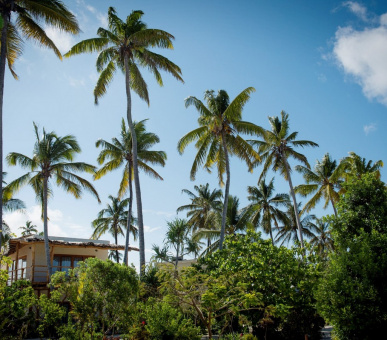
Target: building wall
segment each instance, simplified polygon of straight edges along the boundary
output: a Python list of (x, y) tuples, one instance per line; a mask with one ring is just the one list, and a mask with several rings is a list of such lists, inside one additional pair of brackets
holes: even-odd
[[(47, 273), (46, 264), (46, 259), (45, 252), (44, 243), (34, 243), (25, 245), (19, 249), (18, 259), (25, 257), (27, 261), (26, 266), (26, 279), (32, 279), (32, 271), (33, 251), (35, 248), (35, 270), (34, 281), (41, 282), (45, 282)], [(54, 245), (54, 255), (69, 255), (88, 256), (97, 258), (105, 261), (108, 257), (108, 249), (100, 249), (72, 246)], [(16, 253), (10, 255), (11, 260), (16, 260)]]

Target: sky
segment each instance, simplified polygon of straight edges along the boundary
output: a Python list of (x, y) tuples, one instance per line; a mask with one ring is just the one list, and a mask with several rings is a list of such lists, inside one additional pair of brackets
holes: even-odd
[[(305, 154), (312, 166), (328, 152), (338, 161), (353, 151), (366, 159), (387, 161), (386, 136), (383, 132), (387, 125), (387, 3), (383, 1), (260, 1), (256, 0), (232, 1), (223, 0), (171, 1), (67, 0), (66, 5), (77, 17), (82, 33), (76, 36), (67, 35), (48, 27), (44, 28), (63, 54), (77, 42), (96, 36), (98, 27), (107, 27), (107, 12), (109, 5), (116, 8), (118, 16), (124, 19), (133, 10), (143, 10), (143, 21), (151, 28), (162, 29), (174, 35), (174, 50), (157, 50), (182, 68), (184, 85), (163, 72), (164, 87), (160, 87), (146, 69), (142, 70), (150, 95), (150, 106), (133, 94), (132, 114), (135, 121), (146, 119), (147, 130), (160, 136), (160, 143), (153, 149), (166, 151), (168, 158), (166, 166), (155, 168), (165, 180), (159, 181), (140, 174), (144, 214), (146, 259), (150, 260), (152, 244), (162, 245), (168, 222), (176, 217), (176, 208), (190, 202), (181, 189), (193, 190), (194, 185), (209, 183), (211, 188), (219, 187), (216, 172), (210, 173), (199, 169), (195, 182), (191, 181), (189, 175), (195, 153), (193, 144), (180, 156), (177, 151), (177, 142), (183, 135), (197, 127), (197, 113), (194, 108), (185, 108), (184, 99), (190, 95), (202, 99), (205, 89), (226, 90), (232, 100), (245, 88), (252, 86), (256, 89), (243, 111), (243, 119), (269, 129), (268, 116), (279, 116), (282, 109), (290, 115), (290, 131), (298, 131), (300, 139), (311, 140), (319, 144), (319, 148), (298, 150)], [(23, 54), (14, 66), (20, 80), (14, 80), (7, 69), (4, 99), (4, 153), (17, 152), (32, 156), (34, 141), (33, 122), (61, 136), (73, 134), (83, 150), (75, 159), (96, 165), (99, 151), (94, 143), (101, 138), (109, 141), (120, 134), (121, 119), (127, 115), (124, 76), (118, 73), (98, 106), (94, 105), (93, 89), (99, 76), (95, 66), (97, 54), (85, 54), (61, 61), (50, 51), (26, 40)], [(56, 187), (49, 205), (49, 235), (89, 238), (92, 232), (91, 222), (107, 204), (109, 195), (116, 195), (123, 171), (118, 170), (93, 183), (101, 197), (101, 204), (87, 192), (78, 200)], [(24, 201), (27, 207), (24, 213), (7, 213), (4, 218), (15, 234), (20, 235), (20, 227), (29, 219), (42, 230), (41, 211), (31, 188), (24, 186), (16, 196)], [(246, 187), (256, 185), (262, 167), (249, 174), (247, 167), (236, 158), (231, 158), (231, 194), (239, 197), (241, 208), (248, 205)], [(275, 177), (275, 188), (278, 193), (288, 193), (288, 184), (277, 174), (269, 173), (267, 178)], [(25, 170), (5, 165), (8, 182), (24, 174)], [(314, 212), (318, 217), (332, 213), (331, 209), (323, 210), (321, 204)], [(139, 264), (138, 254), (131, 253), (129, 259), (137, 268)], [(302, 178), (294, 171), (293, 184), (302, 184)], [(381, 171), (382, 179), (386, 180), (386, 168)], [(114, 240), (107, 233), (102, 239)], [(118, 243), (125, 244), (122, 237)], [(292, 167), (298, 164), (291, 160)], [(91, 182), (93, 177), (85, 175)]]

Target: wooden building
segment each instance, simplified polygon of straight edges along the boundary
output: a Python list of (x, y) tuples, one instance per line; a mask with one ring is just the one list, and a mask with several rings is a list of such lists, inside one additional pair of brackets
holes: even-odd
[[(8, 267), (8, 273), (9, 275), (8, 284), (20, 279), (25, 279), (31, 281), (33, 287), (38, 295), (48, 292), (48, 274), (43, 236), (33, 235), (11, 239), (9, 243), (8, 253), (4, 254), (12, 259), (12, 265)], [(52, 266), (52, 272), (61, 271), (66, 271), (77, 266), (77, 263), (90, 257), (94, 257), (103, 260), (107, 260), (109, 250), (124, 250), (125, 246), (112, 244), (109, 241), (49, 236), (50, 255)], [(138, 248), (133, 247), (129, 247), (129, 251), (138, 251)]]

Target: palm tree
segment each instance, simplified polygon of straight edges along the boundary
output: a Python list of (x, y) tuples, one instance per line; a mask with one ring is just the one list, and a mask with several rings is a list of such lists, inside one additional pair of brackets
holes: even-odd
[(350, 178), (355, 177), (359, 179), (366, 173), (372, 173), (376, 174), (377, 178), (380, 178), (380, 170), (383, 166), (383, 162), (380, 160), (374, 163), (371, 159), (367, 162), (365, 158), (361, 158), (360, 156), (353, 152), (349, 152), (349, 156), (344, 158), (341, 162), (341, 164), (344, 168), (344, 172), (343, 176), (346, 181)]
[[(226, 224), (225, 233), (227, 235), (233, 235), (244, 231), (249, 228), (250, 224), (251, 216), (245, 209), (239, 210), (239, 199), (235, 196), (230, 195), (228, 201)], [(221, 231), (221, 223), (222, 219), (220, 214), (217, 214), (216, 224), (213, 229), (198, 229), (193, 235), (193, 240), (199, 240), (203, 238), (209, 238), (215, 241), (202, 252), (201, 256), (210, 253), (214, 251), (219, 247)]]
[(223, 176), (226, 171), (226, 185), (225, 189), (219, 249), (222, 249), (224, 239), (230, 183), (230, 168), (229, 155), (234, 155), (246, 162), (251, 172), (254, 162), (260, 159), (258, 154), (254, 150), (239, 134), (241, 133), (258, 136), (263, 134), (264, 130), (253, 123), (242, 121), (242, 110), (244, 106), (250, 98), (250, 94), (256, 90), (252, 86), (244, 90), (230, 103), (229, 97), (226, 91), (221, 90), (215, 95), (213, 90), (205, 92), (204, 97), (207, 103), (207, 108), (197, 97), (188, 97), (185, 101), (185, 106), (188, 107), (192, 105), (198, 110), (199, 114), (198, 123), (200, 127), (184, 135), (178, 143), (178, 150), (181, 155), (183, 153), (187, 145), (196, 140), (195, 146), (198, 150), (191, 169), (191, 180), (194, 180), (198, 168), (203, 165), (206, 170), (210, 172), (213, 165), (216, 164), (218, 173), (218, 177), (220, 185), (224, 185)]
[(37, 232), (37, 226), (32, 224), (32, 221), (26, 221), (26, 225), (24, 226), (19, 227), (19, 229), (23, 229), (22, 230), (21, 236), (25, 236), (38, 233)]
[(100, 75), (94, 90), (95, 103), (99, 103), (97, 99), (105, 94), (117, 68), (124, 72), (125, 78), (127, 105), (127, 118), (133, 141), (133, 170), (136, 195), (137, 213), (139, 233), (140, 265), (140, 271), (143, 275), (145, 268), (145, 249), (141, 194), (137, 158), (137, 141), (131, 113), (131, 90), (138, 94), (141, 99), (145, 100), (149, 106), (149, 97), (146, 83), (141, 74), (138, 65), (148, 68), (154, 75), (159, 85), (163, 84), (159, 70), (163, 70), (169, 73), (177, 79), (183, 82), (180, 68), (165, 57), (148, 49), (152, 47), (172, 49), (174, 36), (166, 32), (158, 29), (149, 29), (141, 20), (144, 13), (140, 11), (133, 11), (124, 21), (117, 17), (115, 8), (109, 7), (108, 12), (108, 22), (109, 30), (100, 27), (97, 32), (98, 37), (82, 41), (74, 46), (64, 57), (68, 57), (82, 53), (99, 52), (97, 60), (97, 69)]
[[(129, 207), (127, 215), (126, 234), (124, 262), (128, 266), (129, 229), (131, 224), (133, 193), (132, 187), (134, 155), (133, 151), (132, 134), (130, 130), (127, 130), (124, 119), (122, 119), (121, 131), (121, 135), (119, 139), (113, 138), (111, 143), (101, 139), (96, 142), (96, 146), (102, 148), (97, 160), (100, 165), (105, 164), (96, 173), (94, 178), (99, 179), (106, 174), (124, 165), (123, 174), (118, 193), (120, 199), (129, 191)], [(149, 164), (156, 165), (165, 166), (165, 161), (167, 157), (165, 151), (160, 151), (150, 150), (155, 144), (159, 143), (160, 139), (156, 134), (146, 131), (145, 126), (146, 119), (134, 124), (135, 133), (137, 140), (137, 154), (138, 166), (142, 171), (156, 179), (164, 180)]]
[(282, 241), (281, 244), (282, 245), (291, 241), (295, 243), (300, 243), (301, 247), (302, 247), (299, 236), (299, 230), (296, 216), (299, 216), (301, 228), (301, 235), (305, 235), (306, 237), (311, 238), (316, 237), (312, 230), (314, 229), (314, 224), (311, 222), (316, 219), (315, 215), (305, 215), (303, 218), (303, 214), (301, 211), (301, 203), (298, 204), (297, 208), (297, 212), (295, 213), (293, 205), (289, 202), (287, 205), (286, 214), (286, 219), (283, 224), (275, 228), (277, 234), (275, 240), (276, 243)]
[[(80, 31), (75, 15), (69, 11), (61, 1), (57, 0), (2, 0), (0, 4), (0, 13), (2, 21), (1, 29), (0, 68), (0, 184), (3, 180), (2, 174), (3, 168), (3, 106), (5, 70), (6, 61), (14, 78), (18, 78), (13, 68), (14, 62), (22, 53), (23, 36), (28, 39), (34, 40), (42, 46), (52, 49), (57, 56), (62, 59), (61, 54), (51, 39), (46, 34), (44, 29), (42, 28), (41, 23), (74, 34)], [(2, 219), (3, 210), (1, 205), (0, 210), (0, 222)], [(0, 247), (1, 249), (2, 237), (0, 232)], [(0, 186), (0, 197), (2, 197), (1, 188)], [(11, 20), (14, 16), (16, 20)]]
[[(95, 229), (91, 237), (93, 239), (99, 239), (104, 233), (108, 232), (114, 237), (116, 246), (118, 243), (118, 236), (120, 235), (124, 236), (124, 229), (122, 229), (126, 227), (128, 212), (126, 209), (128, 205), (129, 198), (122, 200), (122, 201), (118, 198), (109, 195), (110, 204), (108, 203), (106, 208), (101, 210), (98, 214), (97, 218), (92, 221), (92, 227)], [(137, 228), (130, 224), (130, 230), (135, 240), (137, 236)], [(118, 264), (120, 257), (118, 251), (118, 250), (116, 250), (115, 259)]]
[(6, 190), (13, 192), (17, 192), (24, 184), (29, 184), (33, 189), (37, 198), (42, 204), (42, 215), (44, 223), (44, 230), (45, 252), (49, 278), (50, 280), (52, 271), (49, 248), (47, 207), (48, 199), (52, 196), (51, 179), (59, 186), (76, 198), (80, 198), (82, 193), (82, 189), (88, 191), (96, 197), (100, 203), (99, 197), (94, 187), (86, 180), (76, 174), (76, 172), (85, 172), (95, 174), (95, 167), (86, 163), (80, 162), (73, 162), (74, 156), (82, 151), (81, 150), (74, 136), (68, 135), (61, 137), (57, 136), (54, 131), (47, 133), (44, 129), (41, 138), (39, 134), (38, 126), (34, 123), (34, 127), (36, 138), (33, 151), (33, 157), (31, 158), (22, 154), (13, 152), (8, 154), (6, 159), (10, 166), (20, 165), (23, 169), (29, 169), (28, 173), (8, 184)]
[(329, 228), (329, 223), (323, 221), (319, 219), (316, 219), (316, 223), (311, 223), (310, 225), (312, 228), (314, 232), (315, 236), (313, 236), (310, 240), (311, 245), (315, 246), (316, 247), (319, 254), (324, 257), (328, 252), (333, 250), (334, 248), (333, 240)]
[[(167, 223), (168, 228), (166, 234), (164, 241), (164, 245), (161, 249), (158, 245), (153, 245), (152, 249), (155, 253), (153, 257), (156, 261), (164, 261), (169, 262), (173, 264), (176, 271), (178, 264), (179, 260), (185, 255), (192, 253), (197, 254), (201, 247), (199, 242), (190, 238), (190, 225), (186, 219), (175, 218), (175, 219)], [(174, 249), (174, 253), (169, 253), (170, 248)]]
[[(216, 189), (210, 191), (208, 182), (206, 185), (194, 186), (197, 195), (186, 188), (181, 191), (187, 194), (192, 202), (186, 205), (180, 206), (177, 210), (177, 212), (187, 211), (187, 218), (189, 218), (188, 222), (191, 227), (191, 231), (195, 232), (200, 229), (212, 229), (214, 226), (214, 221), (218, 213), (222, 212), (222, 190)], [(211, 245), (209, 238), (207, 246)]]
[(256, 145), (259, 146), (258, 152), (264, 162), (264, 166), (261, 174), (259, 178), (258, 183), (266, 176), (266, 174), (270, 167), (276, 172), (279, 171), (289, 183), (290, 191), (293, 201), (293, 205), (297, 224), (300, 236), (301, 247), (304, 248), (300, 218), (297, 209), (298, 206), (291, 178), (291, 169), (288, 160), (290, 157), (294, 158), (305, 165), (309, 170), (310, 166), (306, 157), (292, 149), (295, 147), (302, 147), (309, 146), (316, 147), (319, 145), (311, 141), (303, 140), (294, 140), (297, 138), (298, 132), (289, 133), (289, 116), (283, 110), (281, 113), (281, 120), (277, 117), (269, 117), (269, 121), (271, 126), (271, 131), (267, 130), (264, 135), (264, 141), (251, 141), (252, 145)]
[[(8, 190), (4, 187), (2, 189), (2, 204), (3, 212), (11, 212), (25, 209), (25, 204), (22, 200), (13, 198), (13, 193)], [(6, 172), (3, 172), (3, 182), (1, 182), (5, 185), (7, 184), (4, 180), (4, 179), (7, 174)]]
[(274, 240), (272, 232), (272, 222), (274, 222), (275, 227), (278, 228), (278, 221), (284, 221), (286, 217), (283, 211), (279, 210), (277, 207), (286, 205), (289, 201), (289, 194), (276, 194), (274, 197), (274, 178), (272, 178), (268, 185), (266, 184), (265, 179), (261, 180), (257, 187), (249, 186), (247, 190), (249, 194), (248, 199), (251, 203), (247, 207), (245, 211), (251, 215), (251, 221), (254, 226), (261, 225), (265, 233), (269, 233), (274, 247)]
[(335, 214), (337, 217), (337, 213), (335, 205), (339, 200), (339, 190), (342, 182), (341, 177), (343, 174), (343, 166), (337, 166), (336, 161), (331, 159), (329, 153), (326, 153), (321, 162), (317, 160), (314, 171), (304, 166), (299, 165), (294, 168), (302, 174), (307, 184), (298, 185), (295, 189), (295, 192), (300, 194), (305, 197), (310, 194), (314, 193), (313, 197), (306, 203), (303, 209), (308, 213), (323, 197), (325, 200), (324, 210), (328, 206), (329, 202), (331, 203)]
[(109, 259), (116, 262), (116, 263), (120, 263), (119, 262), (122, 258), (122, 254), (117, 251), (111, 250), (110, 250), (108, 255), (108, 259)]

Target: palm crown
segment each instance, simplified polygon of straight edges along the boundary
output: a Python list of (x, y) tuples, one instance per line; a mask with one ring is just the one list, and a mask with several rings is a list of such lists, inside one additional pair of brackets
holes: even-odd
[[(127, 208), (129, 199), (125, 199), (121, 201), (120, 199), (109, 195), (110, 204), (107, 204), (107, 207), (99, 212), (97, 217), (92, 223), (92, 227), (95, 229), (91, 237), (93, 239), (99, 239), (103, 233), (109, 232), (114, 238), (117, 245), (118, 243), (118, 235), (124, 235), (124, 229), (127, 223), (127, 216), (128, 212)], [(137, 228), (132, 224), (131, 224), (128, 232), (131, 232), (135, 240), (137, 236)], [(117, 249), (115, 253), (116, 262), (119, 262), (119, 254)], [(133, 218), (130, 219), (133, 221)]]
[(264, 131), (261, 127), (249, 122), (242, 121), (242, 110), (244, 106), (250, 98), (250, 94), (256, 90), (252, 86), (243, 91), (230, 103), (229, 97), (226, 91), (222, 90), (218, 91), (216, 96), (213, 90), (206, 90), (204, 97), (207, 103), (207, 107), (200, 100), (195, 97), (188, 97), (185, 101), (186, 108), (192, 105), (199, 111), (199, 116), (198, 121), (199, 127), (183, 136), (178, 143), (178, 150), (181, 155), (187, 146), (196, 140), (195, 146), (198, 150), (191, 169), (191, 179), (194, 180), (198, 168), (203, 165), (206, 170), (210, 172), (215, 163), (217, 167), (219, 182), (224, 185), (223, 177), (226, 170), (226, 158), (223, 141), (226, 143), (227, 152), (240, 158), (246, 162), (251, 171), (254, 162), (259, 159), (259, 156), (254, 150), (239, 134), (244, 134), (260, 136)]
[(330, 155), (326, 153), (321, 161), (317, 161), (313, 171), (304, 166), (296, 165), (296, 170), (302, 174), (307, 184), (298, 185), (295, 189), (295, 192), (300, 194), (304, 197), (312, 193), (315, 193), (311, 199), (306, 203), (303, 209), (308, 212), (323, 198), (325, 199), (324, 210), (328, 205), (330, 201), (335, 213), (337, 216), (335, 205), (339, 199), (339, 191), (342, 180), (340, 178), (343, 173), (343, 166), (336, 166), (336, 161), (331, 159)]
[[(80, 198), (83, 189), (93, 194), (99, 201), (99, 197), (94, 187), (86, 180), (74, 173), (79, 172), (85, 172), (94, 174), (96, 170), (94, 166), (83, 162), (73, 162), (74, 156), (82, 151), (81, 150), (74, 136), (70, 135), (59, 137), (53, 132), (47, 133), (43, 128), (43, 134), (40, 138), (37, 125), (34, 123), (36, 141), (34, 146), (32, 158), (19, 153), (11, 152), (6, 158), (9, 165), (14, 166), (19, 164), (23, 168), (31, 171), (15, 180), (7, 185), (6, 190), (13, 192), (17, 192), (23, 185), (28, 184), (32, 187), (38, 200), (43, 201), (43, 180), (53, 178), (57, 185), (61, 187), (71, 194), (76, 198)], [(52, 194), (52, 189), (48, 180), (48, 199)]]
[[(3, 30), (2, 33), (6, 32), (6, 57), (10, 71), (15, 78), (18, 78), (13, 68), (15, 60), (22, 54), (23, 44), (22, 36), (28, 39), (33, 39), (39, 44), (52, 50), (62, 60), (62, 55), (51, 39), (47, 35), (45, 31), (40, 25), (41, 22), (67, 32), (75, 34), (80, 32), (75, 15), (67, 9), (61, 1), (55, 0), (43, 1), (45, 0), (29, 0), (25, 1), (15, 0), (3, 0), (0, 4), (0, 13), (3, 20), (2, 26)], [(10, 21), (12, 14), (16, 14), (16, 20)]]
[(182, 192), (187, 194), (192, 202), (186, 205), (180, 206), (177, 210), (177, 212), (187, 211), (188, 222), (193, 232), (205, 228), (210, 229), (213, 224), (214, 219), (216, 214), (222, 212), (222, 191), (218, 189), (214, 189), (210, 191), (208, 182), (206, 185), (194, 186), (195, 191), (198, 193), (197, 195), (187, 189), (183, 189)]
[(105, 94), (114, 74), (118, 68), (125, 73), (125, 60), (127, 60), (130, 74), (130, 80), (131, 89), (136, 92), (139, 96), (149, 104), (149, 97), (146, 84), (139, 70), (139, 66), (148, 68), (154, 75), (159, 84), (163, 85), (160, 69), (168, 72), (178, 80), (183, 81), (180, 68), (168, 59), (160, 55), (149, 50), (150, 47), (173, 49), (172, 40), (175, 38), (170, 34), (162, 30), (156, 29), (148, 29), (146, 25), (141, 19), (144, 13), (138, 10), (134, 11), (123, 21), (117, 16), (114, 8), (110, 7), (108, 11), (108, 30), (100, 27), (97, 32), (98, 37), (82, 41), (71, 48), (71, 50), (64, 55), (67, 57), (83, 53), (99, 52), (96, 64), (100, 76), (94, 90), (95, 102), (97, 105), (99, 98)]
[(265, 232), (270, 234), (274, 246), (274, 239), (272, 233), (272, 221), (278, 228), (278, 221), (283, 221), (287, 218), (282, 211), (277, 208), (280, 206), (286, 206), (289, 201), (289, 195), (285, 194), (278, 194), (274, 195), (274, 178), (272, 178), (270, 182), (267, 184), (264, 179), (259, 183), (257, 187), (249, 186), (247, 190), (249, 194), (248, 199), (251, 202), (245, 210), (251, 217), (251, 223), (255, 226), (261, 225), (264, 231)]
[(29, 184), (35, 192), (37, 200), (42, 203), (42, 217), (44, 221), (44, 234), (46, 258), (49, 279), (52, 271), (49, 248), (48, 229), (47, 202), (52, 193), (52, 189), (50, 183), (50, 179), (54, 179), (57, 185), (61, 187), (76, 198), (80, 198), (83, 190), (89, 191), (100, 202), (98, 194), (92, 184), (75, 173), (80, 172), (95, 173), (95, 167), (86, 163), (80, 162), (73, 162), (74, 156), (81, 151), (81, 150), (74, 136), (68, 135), (60, 137), (53, 132), (47, 133), (43, 128), (43, 133), (40, 138), (38, 128), (34, 122), (36, 140), (34, 146), (32, 158), (19, 153), (11, 152), (7, 157), (8, 164), (12, 166), (19, 164), (22, 168), (30, 170), (28, 173), (15, 180), (8, 185), (5, 190), (11, 193), (16, 192), (25, 184)]
[[(111, 142), (101, 139), (96, 142), (96, 146), (102, 148), (97, 159), (98, 163), (103, 165), (96, 173), (94, 178), (99, 179), (111, 171), (113, 171), (123, 166), (123, 173), (117, 197), (121, 198), (128, 192), (129, 185), (133, 178), (133, 158), (132, 135), (130, 131), (126, 127), (125, 121), (122, 119), (120, 138), (112, 138)], [(145, 123), (146, 119), (134, 124), (135, 131), (137, 138), (137, 148), (138, 166), (143, 172), (154, 178), (162, 180), (163, 178), (148, 164), (164, 166), (167, 156), (164, 151), (150, 150), (155, 144), (160, 142), (159, 138), (156, 134), (146, 131)]]

